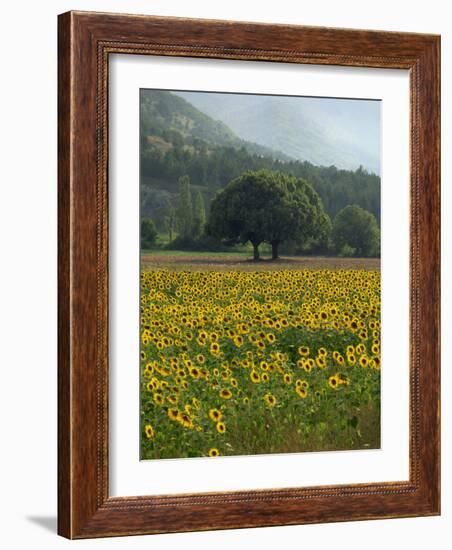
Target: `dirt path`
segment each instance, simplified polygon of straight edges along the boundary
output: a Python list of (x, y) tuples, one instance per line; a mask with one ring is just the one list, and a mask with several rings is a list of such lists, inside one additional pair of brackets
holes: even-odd
[(151, 254), (142, 256), (141, 260), (143, 268), (147, 270), (168, 269), (201, 271), (205, 270), (224, 271), (263, 271), (287, 269), (353, 269), (380, 270), (380, 258), (342, 258), (320, 257), (283, 257), (277, 261), (263, 260), (256, 262), (245, 257), (238, 257), (195, 255), (178, 255), (172, 256)]

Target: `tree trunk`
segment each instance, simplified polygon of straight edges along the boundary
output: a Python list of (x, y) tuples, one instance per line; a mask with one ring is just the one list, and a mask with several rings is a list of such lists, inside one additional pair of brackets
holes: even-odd
[(279, 242), (280, 241), (274, 241), (271, 243), (272, 249), (272, 259), (275, 260), (279, 258), (278, 252)]
[(252, 243), (253, 245), (253, 257), (254, 261), (256, 261), (260, 259), (259, 251), (258, 246), (260, 245)]

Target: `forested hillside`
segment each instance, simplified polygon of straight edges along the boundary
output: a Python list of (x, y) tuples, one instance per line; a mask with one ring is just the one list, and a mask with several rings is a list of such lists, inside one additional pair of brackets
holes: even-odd
[(374, 214), (379, 222), (380, 218), (380, 177), (361, 168), (355, 171), (340, 170), (333, 166), (325, 167), (293, 160), (283, 152), (277, 151), (240, 139), (224, 123), (216, 121), (198, 110), (185, 100), (166, 91), (141, 90), (141, 204), (142, 216), (152, 218), (159, 229), (163, 229), (168, 209), (175, 205), (179, 177), (189, 176), (192, 192), (201, 192), (208, 212), (210, 203), (217, 191), (225, 187), (229, 181), (246, 171), (265, 168), (295, 175), (304, 178), (311, 183), (321, 198), (326, 212), (333, 218), (344, 206), (356, 204)]

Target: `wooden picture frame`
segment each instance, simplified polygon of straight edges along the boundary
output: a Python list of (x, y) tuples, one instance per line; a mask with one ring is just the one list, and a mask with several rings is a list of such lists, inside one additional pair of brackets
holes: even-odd
[[(69, 538), (80, 538), (401, 517), (436, 515), (440, 513), (440, 343), (439, 338), (440, 290), (440, 37), (434, 35), (140, 16), (81, 12), (69, 12), (59, 16), (58, 111), (58, 207), (59, 211), (58, 278), (59, 307), (58, 326), (58, 533)], [(107, 100), (109, 55), (114, 53), (196, 57), (398, 69), (409, 69), (411, 118), (410, 155), (410, 432), (409, 481), (196, 494), (133, 497), (109, 497), (108, 483), (108, 104)]]

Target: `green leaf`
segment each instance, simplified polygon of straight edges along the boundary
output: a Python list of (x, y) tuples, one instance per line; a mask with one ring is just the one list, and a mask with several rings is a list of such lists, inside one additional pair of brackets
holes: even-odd
[(358, 424), (358, 420), (357, 416), (353, 416), (349, 421), (350, 426), (351, 426), (355, 429), (357, 428)]

